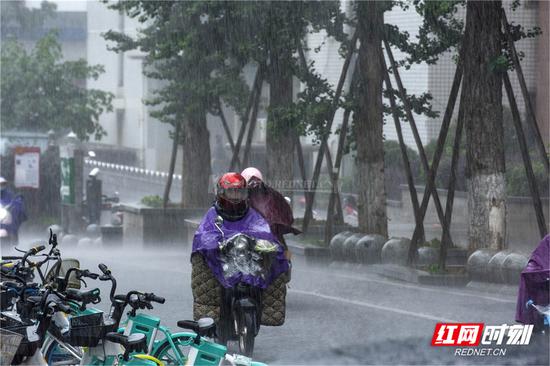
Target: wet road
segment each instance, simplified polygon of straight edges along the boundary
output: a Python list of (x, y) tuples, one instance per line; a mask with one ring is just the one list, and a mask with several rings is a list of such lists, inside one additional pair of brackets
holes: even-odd
[[(313, 364), (317, 365), (366, 364), (538, 364), (548, 365), (548, 339), (533, 339), (530, 346), (508, 346), (506, 356), (467, 357), (455, 356), (453, 347), (431, 347), (430, 343), (436, 322), (480, 322), (491, 325), (512, 324), (515, 308), (515, 296), (511, 293), (498, 293), (468, 289), (428, 287), (389, 280), (372, 273), (366, 267), (338, 268), (331, 266), (307, 266), (301, 257), (294, 259), (293, 277), (287, 297), (287, 319), (282, 327), (262, 327), (256, 342), (254, 358), (269, 364)], [(96, 269), (99, 262), (108, 264), (118, 281), (118, 294), (134, 289), (155, 293), (166, 298), (166, 304), (156, 306), (152, 312), (162, 318), (164, 324), (176, 331), (176, 320), (192, 318), (192, 299), (190, 283), (189, 245), (174, 249), (137, 250), (101, 249), (62, 249), (63, 256), (80, 258), (82, 268)], [(102, 305), (106, 307), (108, 288), (98, 281), (105, 298)]]

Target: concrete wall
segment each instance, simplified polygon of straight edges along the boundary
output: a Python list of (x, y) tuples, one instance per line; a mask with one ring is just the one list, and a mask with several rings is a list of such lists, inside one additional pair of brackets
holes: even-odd
[[(530, 197), (507, 197), (506, 215), (507, 231), (506, 235), (508, 247), (516, 251), (530, 253), (538, 244), (540, 240), (536, 217), (532, 201)], [(461, 246), (467, 247), (468, 213), (467, 192), (455, 192), (455, 200), (454, 198), (451, 232), (454, 241)], [(401, 206), (395, 219), (403, 223), (414, 223), (414, 215), (407, 185), (402, 185), (401, 188), (402, 195)], [(440, 239), (441, 237), (441, 227), (431, 198), (425, 218), (425, 226), (428, 240), (434, 237)], [(550, 211), (550, 201), (547, 197), (542, 199), (545, 217), (548, 222)], [(447, 194), (447, 190), (437, 190), (444, 208), (446, 204)], [(419, 202), (423, 198), (424, 187), (417, 187)]]

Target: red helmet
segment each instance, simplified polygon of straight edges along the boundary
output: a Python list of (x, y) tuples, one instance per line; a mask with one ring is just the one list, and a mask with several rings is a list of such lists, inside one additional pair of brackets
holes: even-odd
[(219, 179), (217, 184), (216, 199), (216, 209), (223, 218), (232, 221), (240, 220), (247, 212), (248, 208), (248, 191), (245, 178), (240, 173), (230, 172), (222, 175)]

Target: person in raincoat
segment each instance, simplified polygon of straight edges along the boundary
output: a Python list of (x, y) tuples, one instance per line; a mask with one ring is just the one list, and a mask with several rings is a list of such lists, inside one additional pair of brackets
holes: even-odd
[(256, 210), (266, 219), (270, 226), (272, 233), (276, 236), (280, 243), (284, 245), (287, 258), (290, 259), (290, 254), (283, 235), (291, 233), (295, 235), (302, 233), (292, 226), (294, 220), (292, 209), (289, 203), (283, 195), (263, 182), (263, 177), (261, 172), (257, 169), (253, 167), (249, 167), (242, 171), (241, 175), (247, 180), (247, 184), (249, 188), (249, 198), (250, 206)]
[(521, 273), (516, 310), (516, 321), (525, 324), (533, 324), (537, 325), (539, 322), (539, 314), (531, 307), (526, 304), (530, 299), (535, 305), (545, 306), (549, 304), (549, 300), (550, 256), (550, 235), (546, 235), (533, 252), (525, 268)]
[(18, 231), (20, 226), (27, 218), (25, 211), (24, 202), (22, 196), (16, 194), (8, 188), (8, 182), (4, 177), (0, 177), (0, 237), (4, 243), (5, 242), (16, 245), (18, 244)]
[(241, 281), (264, 289), (277, 277), (282, 273), (287, 271), (289, 265), (284, 253), (284, 249), (281, 245), (271, 266), (269, 278), (255, 278), (238, 274), (229, 278), (224, 277), (219, 252), (219, 244), (222, 236), (215, 224), (217, 216), (221, 216), (223, 223), (221, 227), (224, 233), (224, 237), (228, 238), (239, 233), (244, 234), (257, 239), (261, 239), (280, 244), (276, 236), (272, 232), (268, 223), (261, 214), (249, 205), (249, 192), (246, 185), (246, 180), (238, 173), (225, 173), (217, 182), (216, 201), (203, 218), (194, 236), (192, 250), (192, 255), (201, 254), (210, 269), (221, 285), (225, 287), (231, 287)]

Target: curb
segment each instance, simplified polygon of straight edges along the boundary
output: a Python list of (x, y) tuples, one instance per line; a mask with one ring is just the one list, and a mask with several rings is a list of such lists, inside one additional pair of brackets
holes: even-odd
[(375, 273), (381, 276), (396, 280), (398, 280), (406, 282), (419, 283), (419, 277), (424, 271), (414, 269), (398, 265), (388, 264), (374, 264), (369, 266), (373, 271)]
[(296, 255), (305, 257), (306, 263), (329, 263), (331, 259), (330, 254), (329, 248), (321, 247), (310, 246), (306, 246), (296, 241), (292, 240), (286, 240), (287, 246), (291, 251), (292, 255)]
[(477, 290), (481, 292), (490, 292), (499, 293), (505, 295), (510, 295), (517, 296), (518, 292), (518, 285), (503, 284), (487, 282), (477, 281), (471, 281), (467, 283), (466, 287), (472, 289)]
[(431, 274), (428, 272), (422, 270), (414, 269), (398, 265), (382, 264), (369, 265), (374, 272), (381, 276), (392, 279), (407, 282), (419, 284), (435, 286), (458, 287), (463, 287), (467, 285), (468, 281), (468, 277), (466, 274), (462, 275), (458, 274), (448, 274), (444, 275), (438, 274)]

